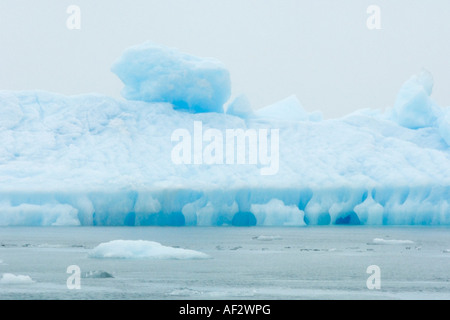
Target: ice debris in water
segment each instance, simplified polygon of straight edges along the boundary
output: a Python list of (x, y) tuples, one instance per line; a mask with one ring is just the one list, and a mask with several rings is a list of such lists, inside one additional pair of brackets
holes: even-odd
[(105, 271), (97, 270), (93, 271), (83, 272), (81, 275), (82, 278), (114, 278), (113, 275)]
[(414, 244), (414, 241), (408, 240), (404, 240), (388, 239), (376, 238), (372, 240), (374, 244), (380, 244), (395, 245)]

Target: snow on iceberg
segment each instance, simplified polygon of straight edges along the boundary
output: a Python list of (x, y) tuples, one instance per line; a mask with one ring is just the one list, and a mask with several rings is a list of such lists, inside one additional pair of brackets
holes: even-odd
[(128, 259), (175, 259), (179, 260), (194, 259), (208, 259), (209, 256), (201, 252), (186, 249), (176, 248), (164, 246), (157, 242), (140, 240), (115, 240), (100, 244), (91, 250), (89, 256), (93, 258), (105, 258)]
[(139, 100), (149, 102), (170, 102), (178, 109), (185, 109), (191, 112), (223, 112), (223, 105), (230, 98), (231, 86), (229, 72), (220, 61), (212, 58), (201, 58), (183, 53), (175, 49), (162, 46), (149, 42), (132, 47), (125, 51), (118, 61), (113, 65), (112, 70), (124, 83), (125, 87), (122, 93), (125, 98), (131, 100)]
[(34, 283), (30, 276), (26, 275), (16, 275), (9, 273), (4, 273), (1, 279), (0, 280), (0, 284), (13, 285), (17, 285), (30, 284)]

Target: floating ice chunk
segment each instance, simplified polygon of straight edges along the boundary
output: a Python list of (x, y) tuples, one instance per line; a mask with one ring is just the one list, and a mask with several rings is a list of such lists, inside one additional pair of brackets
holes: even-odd
[(229, 73), (221, 62), (212, 58), (201, 58), (183, 53), (176, 49), (170, 48), (150, 42), (132, 47), (126, 50), (116, 63), (112, 66), (112, 70), (125, 84), (122, 94), (127, 100), (139, 100), (149, 102), (166, 102), (171, 103), (178, 109), (184, 109), (194, 113), (201, 112), (223, 112), (223, 104), (230, 98), (231, 86)]
[(404, 83), (398, 94), (392, 113), (393, 119), (402, 126), (412, 129), (434, 126), (436, 124), (438, 108), (434, 102), (430, 98), (433, 86), (433, 79), (431, 74), (427, 71), (423, 71), (419, 74), (413, 76)]
[(304, 212), (294, 205), (286, 206), (284, 202), (278, 199), (271, 199), (268, 203), (264, 204), (251, 204), (251, 212), (255, 215), (258, 225), (262, 225), (273, 226), (281, 225), (302, 226), (306, 225), (304, 221)]
[(194, 259), (206, 259), (210, 257), (202, 252), (186, 249), (176, 248), (164, 246), (157, 242), (140, 240), (116, 240), (100, 244), (91, 250), (89, 256), (93, 258), (106, 258), (129, 259), (175, 259), (179, 260)]
[(228, 107), (226, 111), (227, 114), (236, 116), (245, 119), (247, 119), (254, 116), (254, 113), (251, 107), (250, 103), (248, 99), (245, 95), (240, 95), (231, 102)]
[(300, 121), (305, 121), (309, 119), (308, 114), (303, 108), (299, 100), (295, 95), (292, 95), (278, 102), (255, 111), (255, 114), (260, 118), (275, 120)]
[(380, 238), (377, 238), (373, 239), (373, 244), (378, 244), (395, 245), (414, 244), (414, 241), (408, 240), (402, 240), (388, 239), (388, 240)]
[(4, 273), (1, 279), (0, 280), (0, 284), (13, 284), (11, 285), (20, 284), (29, 284), (34, 283), (30, 276), (26, 275), (16, 275), (9, 273)]
[(83, 272), (81, 275), (82, 278), (115, 278), (109, 273), (104, 271), (96, 270), (97, 271), (93, 271)]
[(0, 226), (59, 226), (77, 226), (81, 224), (77, 217), (78, 210), (67, 204), (46, 204), (42, 205), (30, 204), (21, 204), (17, 206), (12, 206), (7, 203), (2, 203), (0, 206)]
[(263, 241), (269, 241), (278, 240), (282, 240), (282, 237), (280, 236), (261, 235), (259, 236), (253, 237), (254, 240)]

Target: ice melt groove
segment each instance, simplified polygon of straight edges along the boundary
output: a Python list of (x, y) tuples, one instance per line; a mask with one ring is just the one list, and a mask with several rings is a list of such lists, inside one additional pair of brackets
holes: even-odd
[[(223, 190), (167, 189), (152, 192), (126, 191), (111, 192), (73, 193), (50, 192), (45, 194), (27, 193), (8, 193), (9, 206), (4, 205), (0, 213), (0, 225), (26, 225), (47, 226), (51, 225), (142, 226), (180, 226), (189, 225), (210, 226), (231, 225), (242, 226), (251, 225), (290, 226), (337, 224), (368, 224), (372, 225), (393, 224), (407, 225), (420, 224), (450, 224), (448, 200), (450, 188), (444, 187), (388, 188), (375, 188), (370, 191), (364, 188), (346, 188), (314, 190), (310, 189), (280, 188), (256, 188), (250, 189)], [(23, 202), (33, 202), (33, 205), (24, 205)]]
[[(361, 110), (339, 119), (323, 120), (320, 112), (307, 113), (295, 95), (260, 110), (253, 110), (244, 95), (227, 102), (231, 92), (228, 72), (222, 63), (214, 59), (194, 57), (169, 48), (147, 43), (127, 50), (112, 68), (124, 83), (123, 100), (96, 94), (69, 96), (39, 91), (0, 91), (0, 225), (56, 226), (61, 225), (126, 225), (135, 226), (158, 225), (243, 226), (252, 225), (291, 226), (335, 224), (450, 224), (450, 108), (439, 107), (431, 98), (433, 78), (425, 71), (410, 78), (401, 88), (393, 107), (384, 112), (373, 110)], [(200, 121), (204, 129), (216, 129), (222, 133), (227, 129), (279, 129), (279, 170), (273, 176), (260, 176), (260, 165), (176, 164), (170, 159), (173, 147), (171, 136), (175, 129), (186, 129), (192, 134), (195, 121)]]

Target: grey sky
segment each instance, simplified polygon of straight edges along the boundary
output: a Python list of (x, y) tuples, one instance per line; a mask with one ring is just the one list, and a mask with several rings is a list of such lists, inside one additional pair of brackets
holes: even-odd
[[(177, 48), (199, 56), (212, 56), (224, 62), (230, 70), (234, 95), (245, 92), (255, 109), (296, 94), (307, 111), (322, 110), (327, 118), (342, 116), (360, 108), (383, 108), (393, 105), (398, 88), (411, 75), (425, 68), (433, 74), (435, 81), (433, 97), (442, 107), (450, 104), (450, 1), (446, 0), (314, 0), (134, 0), (130, 1), (102, 0), (0, 0), (0, 89), (25, 90), (38, 89), (70, 94), (96, 92), (118, 97), (123, 86), (120, 81), (110, 70), (111, 65), (127, 47), (149, 40)], [(67, 30), (66, 25), (66, 9), (71, 3), (81, 7), (81, 30)], [(380, 5), (382, 30), (367, 30), (367, 8), (370, 4)]]

